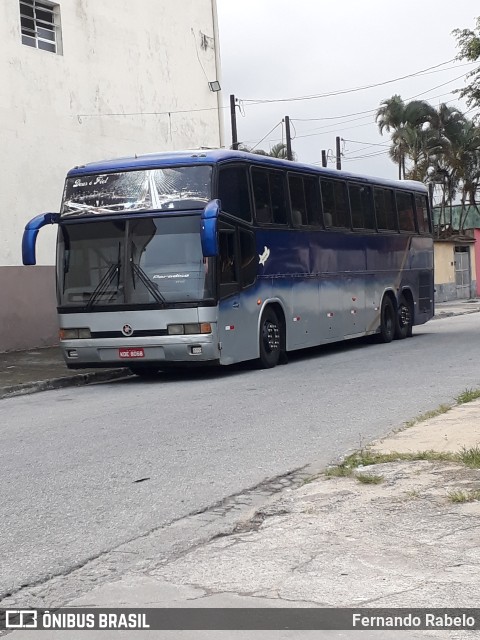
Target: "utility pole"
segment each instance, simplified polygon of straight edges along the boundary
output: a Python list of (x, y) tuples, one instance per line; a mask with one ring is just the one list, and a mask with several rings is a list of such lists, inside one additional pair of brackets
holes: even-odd
[(230, 108), (231, 120), (232, 142), (232, 150), (238, 150), (238, 137), (237, 133), (236, 112), (236, 102), (235, 97), (232, 93), (230, 96)]
[(327, 157), (326, 150), (322, 150), (321, 152), (322, 160), (322, 167), (327, 167)]
[(290, 121), (290, 120), (289, 116), (285, 116), (285, 129), (286, 141), (287, 159), (291, 161), (293, 160), (293, 157), (291, 145)]
[(337, 170), (341, 170), (341, 152), (340, 141), (341, 139), (338, 135), (336, 138), (336, 168)]

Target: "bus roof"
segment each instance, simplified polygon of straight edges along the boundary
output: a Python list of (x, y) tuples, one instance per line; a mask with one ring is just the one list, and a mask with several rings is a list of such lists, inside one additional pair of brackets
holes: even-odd
[(67, 177), (73, 177), (82, 175), (157, 168), (204, 164), (214, 164), (226, 161), (244, 160), (260, 166), (312, 172), (334, 178), (344, 178), (352, 180), (360, 180), (372, 184), (427, 192), (427, 188), (421, 182), (405, 180), (393, 180), (321, 167), (314, 165), (296, 162), (240, 151), (224, 149), (200, 149), (171, 152), (163, 152), (131, 156), (90, 163), (75, 167), (69, 171)]

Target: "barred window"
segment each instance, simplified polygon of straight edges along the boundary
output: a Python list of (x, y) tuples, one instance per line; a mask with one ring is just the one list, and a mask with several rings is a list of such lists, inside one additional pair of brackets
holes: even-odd
[(60, 54), (62, 53), (61, 48), (60, 9), (59, 5), (37, 0), (20, 0), (20, 19), (21, 25), (22, 43), (28, 46)]

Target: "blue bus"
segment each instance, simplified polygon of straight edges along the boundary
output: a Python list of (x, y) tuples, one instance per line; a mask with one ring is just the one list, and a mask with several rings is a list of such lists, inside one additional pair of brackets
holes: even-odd
[(423, 324), (433, 316), (433, 242), (431, 216), (427, 188), (421, 183), (380, 179), (237, 151), (209, 150), (144, 155), (77, 166), (67, 174), (60, 213), (40, 214), (27, 224), (23, 238), (23, 263), (35, 265), (35, 242), (41, 226), (57, 223), (57, 289), (61, 347), (68, 368), (127, 366), (138, 375), (148, 375), (168, 366), (201, 363), (230, 364), (253, 359), (265, 369), (286, 361), (289, 351), (375, 334), (382, 343), (411, 336), (413, 326)]

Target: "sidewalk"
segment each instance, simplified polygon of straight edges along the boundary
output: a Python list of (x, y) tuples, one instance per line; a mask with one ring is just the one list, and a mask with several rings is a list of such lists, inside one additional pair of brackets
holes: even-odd
[[(128, 369), (102, 369), (68, 370), (58, 347), (51, 347), (4, 353), (0, 353), (0, 398), (58, 388), (81, 385), (96, 382), (111, 380), (130, 375)], [(480, 299), (455, 301), (437, 304), (435, 318), (441, 318), (470, 313), (480, 312)]]
[(127, 369), (99, 369), (69, 370), (66, 366), (59, 347), (51, 347), (4, 353), (0, 353), (0, 399), (13, 396), (66, 387), (82, 385), (90, 383), (111, 380), (129, 375)]

